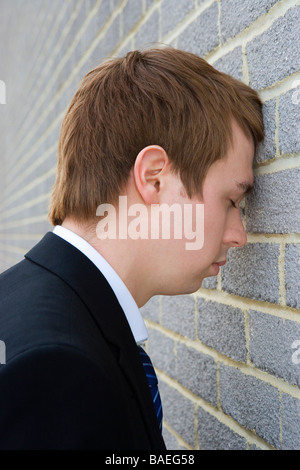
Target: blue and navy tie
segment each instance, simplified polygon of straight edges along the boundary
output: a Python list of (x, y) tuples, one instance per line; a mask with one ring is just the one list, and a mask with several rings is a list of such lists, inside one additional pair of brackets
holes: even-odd
[(161, 400), (158, 388), (158, 380), (151, 361), (148, 355), (141, 346), (138, 346), (139, 352), (149, 385), (153, 401), (160, 429), (162, 432), (162, 419), (163, 417)]

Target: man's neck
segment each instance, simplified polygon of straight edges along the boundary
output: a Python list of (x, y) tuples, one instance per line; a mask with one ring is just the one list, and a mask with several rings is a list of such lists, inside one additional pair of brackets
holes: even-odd
[(66, 218), (62, 224), (62, 226), (70, 230), (78, 235), (90, 244), (112, 267), (121, 278), (133, 297), (138, 307), (142, 307), (150, 298), (153, 294), (151, 291), (151, 275), (146, 275), (146, 267), (145, 258), (140, 253), (138, 240), (123, 239), (111, 240), (113, 239), (100, 240), (97, 236), (95, 223), (80, 223), (71, 218)]

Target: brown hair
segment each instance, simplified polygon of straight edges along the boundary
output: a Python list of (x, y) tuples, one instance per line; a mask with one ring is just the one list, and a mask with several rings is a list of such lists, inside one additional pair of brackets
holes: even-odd
[(54, 225), (61, 224), (66, 216), (73, 215), (78, 221), (95, 218), (97, 205), (104, 203), (115, 203), (126, 183), (138, 153), (147, 145), (159, 145), (166, 151), (175, 172), (179, 174), (189, 197), (201, 192), (202, 184), (207, 171), (214, 161), (225, 156), (231, 141), (231, 122), (234, 117), (247, 136), (252, 136), (255, 146), (263, 139), (264, 133), (262, 115), (262, 104), (257, 93), (248, 86), (226, 74), (217, 71), (203, 59), (191, 53), (169, 48), (132, 51), (123, 58), (112, 59), (95, 68), (85, 76), (68, 109), (62, 124), (58, 148), (57, 178), (53, 189), (50, 206), (49, 217)]

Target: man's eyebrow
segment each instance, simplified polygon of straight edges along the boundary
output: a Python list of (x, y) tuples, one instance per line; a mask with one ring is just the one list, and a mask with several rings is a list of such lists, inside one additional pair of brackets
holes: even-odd
[(250, 183), (246, 181), (241, 182), (237, 182), (236, 180), (236, 184), (238, 188), (239, 189), (243, 191), (243, 195), (245, 195), (245, 196), (252, 192), (254, 187), (253, 184)]

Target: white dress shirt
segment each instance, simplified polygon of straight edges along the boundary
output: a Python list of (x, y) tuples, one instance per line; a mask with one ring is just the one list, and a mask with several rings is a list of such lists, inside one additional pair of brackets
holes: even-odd
[(59, 236), (82, 252), (99, 269), (110, 285), (115, 294), (120, 305), (123, 310), (130, 327), (136, 343), (142, 343), (148, 339), (148, 333), (143, 319), (136, 303), (130, 292), (120, 277), (111, 266), (96, 249), (95, 249), (85, 240), (77, 234), (66, 228), (58, 225), (54, 228), (53, 233)]

